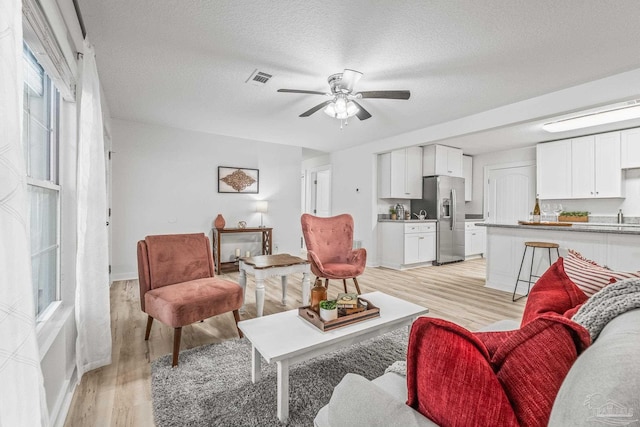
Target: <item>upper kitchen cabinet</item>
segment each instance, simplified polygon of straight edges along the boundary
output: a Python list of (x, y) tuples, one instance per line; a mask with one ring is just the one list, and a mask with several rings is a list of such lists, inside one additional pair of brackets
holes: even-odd
[(620, 137), (620, 131), (594, 135), (540, 144), (536, 145), (537, 155), (537, 189), (538, 197), (542, 199), (565, 199), (610, 198), (623, 197), (622, 174), (620, 163), (621, 150)]
[(571, 139), (572, 155), (572, 198), (606, 198), (623, 197), (622, 182), (622, 171), (620, 165), (621, 154), (620, 131), (601, 134)]
[(463, 159), (463, 174), (465, 181), (465, 201), (472, 201), (472, 184), (473, 168), (472, 157), (464, 154)]
[(634, 168), (640, 168), (640, 128), (638, 128), (625, 130), (620, 132), (621, 136), (621, 169)]
[(537, 144), (536, 149), (536, 165), (537, 194), (540, 199), (562, 199), (571, 197), (571, 140), (562, 140), (553, 142)]
[(423, 147), (423, 153), (422, 168), (424, 176), (441, 175), (459, 177), (463, 177), (463, 153), (461, 149), (436, 144)]
[(389, 153), (380, 154), (378, 157), (378, 198), (384, 198), (407, 199), (417, 199), (422, 197), (422, 148), (418, 146), (395, 150)]

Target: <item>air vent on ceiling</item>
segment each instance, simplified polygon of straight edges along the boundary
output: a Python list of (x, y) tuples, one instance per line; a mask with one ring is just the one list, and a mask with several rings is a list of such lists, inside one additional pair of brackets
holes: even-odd
[(259, 71), (256, 69), (250, 76), (247, 80), (246, 82), (258, 86), (262, 86), (266, 84), (273, 76), (270, 74)]

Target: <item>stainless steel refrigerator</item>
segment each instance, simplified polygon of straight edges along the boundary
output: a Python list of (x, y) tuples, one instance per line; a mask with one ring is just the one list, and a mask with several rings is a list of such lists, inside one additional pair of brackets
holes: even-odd
[(437, 219), (436, 232), (436, 259), (433, 265), (439, 265), (464, 260), (465, 256), (465, 204), (464, 197), (465, 193), (464, 178), (445, 176), (429, 176), (423, 178), (423, 194), (422, 199), (411, 199), (411, 211), (416, 213), (423, 209), (427, 212), (427, 219)]

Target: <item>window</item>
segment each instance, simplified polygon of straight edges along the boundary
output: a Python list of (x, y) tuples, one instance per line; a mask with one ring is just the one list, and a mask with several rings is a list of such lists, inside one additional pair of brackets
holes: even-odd
[(23, 144), (27, 175), (30, 220), (32, 280), (37, 318), (41, 319), (49, 306), (60, 299), (59, 284), (60, 235), (59, 231), (60, 217), (60, 187), (58, 183), (58, 133), (59, 95), (53, 84), (27, 45), (23, 48), (24, 70), (23, 133)]

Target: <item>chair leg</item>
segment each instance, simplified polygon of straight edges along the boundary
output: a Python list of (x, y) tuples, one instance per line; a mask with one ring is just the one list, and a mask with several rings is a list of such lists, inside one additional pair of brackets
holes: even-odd
[[(518, 273), (516, 282), (514, 288), (513, 296), (512, 297), (512, 301), (514, 302), (522, 298), (524, 297), (522, 296), (516, 298), (516, 293), (518, 285), (518, 284), (520, 280), (521, 271), (523, 266), (527, 251), (528, 247), (526, 245), (525, 247), (520, 267)], [(532, 262), (533, 264), (533, 259)]]
[(154, 319), (149, 314), (148, 316), (145, 335), (145, 340), (148, 340), (149, 338), (152, 325)]
[(182, 327), (178, 327), (174, 329), (174, 335), (173, 356), (172, 367), (174, 367), (178, 365), (178, 359), (180, 347), (181, 333)]
[(348, 292), (347, 289), (346, 279), (343, 279), (343, 285), (345, 294), (346, 293)]
[(358, 295), (362, 294), (361, 293), (357, 279), (354, 277), (353, 279), (357, 292)]
[(239, 311), (237, 310), (233, 310), (233, 313), (236, 325), (237, 330), (240, 338), (243, 338), (244, 336), (242, 332), (238, 327), (238, 323), (240, 320)]

